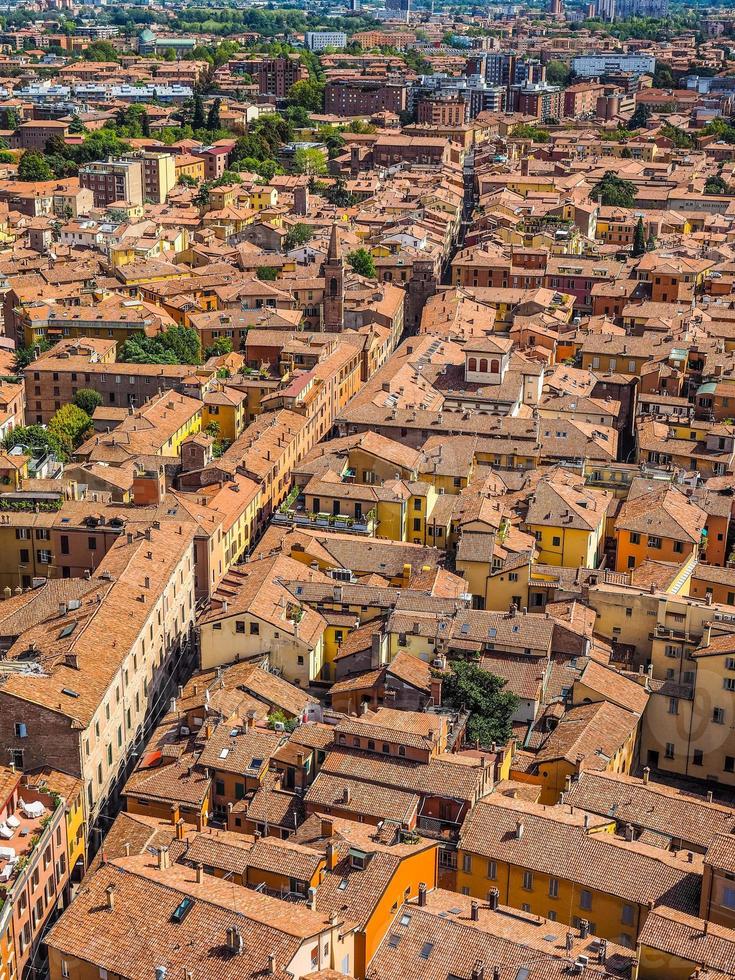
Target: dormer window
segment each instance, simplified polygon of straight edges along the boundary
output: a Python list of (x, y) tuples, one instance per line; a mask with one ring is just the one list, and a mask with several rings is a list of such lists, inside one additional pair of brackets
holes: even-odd
[(351, 868), (358, 870), (364, 870), (366, 867), (369, 860), (369, 854), (356, 848), (350, 848), (349, 852), (350, 864)]

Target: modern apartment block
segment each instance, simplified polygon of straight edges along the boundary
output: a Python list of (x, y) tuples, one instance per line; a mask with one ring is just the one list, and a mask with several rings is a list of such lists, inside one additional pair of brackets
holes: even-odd
[(143, 161), (139, 160), (122, 159), (114, 161), (89, 163), (79, 169), (79, 178), (81, 186), (93, 190), (95, 207), (107, 207), (117, 202), (124, 202), (134, 205), (142, 205), (146, 199), (146, 186)]
[(176, 182), (176, 174), (175, 155), (167, 152), (147, 151), (122, 158), (123, 160), (133, 162), (141, 162), (143, 170), (143, 191), (145, 201), (154, 204), (164, 203)]

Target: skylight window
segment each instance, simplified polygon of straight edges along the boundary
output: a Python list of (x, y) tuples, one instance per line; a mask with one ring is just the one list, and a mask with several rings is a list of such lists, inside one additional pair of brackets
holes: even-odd
[(423, 960), (428, 960), (433, 950), (434, 946), (433, 942), (425, 942), (422, 947), (419, 955)]
[(195, 901), (186, 895), (171, 915), (171, 921), (179, 925), (187, 916), (193, 907)]
[(59, 634), (58, 639), (62, 639), (71, 636), (75, 629), (77, 625), (77, 621), (66, 624), (62, 629)]

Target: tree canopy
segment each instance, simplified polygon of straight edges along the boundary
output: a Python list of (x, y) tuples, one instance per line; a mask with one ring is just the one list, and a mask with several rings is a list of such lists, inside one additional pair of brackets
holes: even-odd
[(124, 342), (120, 350), (119, 360), (124, 362), (146, 364), (199, 364), (201, 360), (201, 346), (198, 332), (190, 327), (174, 326), (152, 338), (142, 333), (133, 335)]
[(310, 175), (320, 175), (326, 173), (327, 165), (323, 154), (319, 149), (313, 148), (301, 148), (295, 151), (293, 162), (294, 170), (298, 173)]
[(41, 154), (37, 151), (30, 151), (25, 152), (19, 161), (17, 174), (19, 180), (28, 181), (47, 181), (54, 178), (54, 171)]
[(226, 337), (219, 337), (214, 340), (212, 344), (205, 349), (204, 354), (205, 359), (222, 356), (231, 353), (233, 349), (232, 341)]
[(85, 412), (88, 416), (92, 416), (96, 408), (103, 404), (103, 397), (97, 390), (88, 388), (81, 388), (74, 394), (73, 403)]
[(492, 674), (473, 662), (457, 660), (451, 663), (448, 671), (441, 673), (442, 683), (442, 703), (458, 711), (464, 709), (470, 712), (467, 728), (467, 741), (472, 742), (478, 741), (481, 747), (488, 747), (494, 742), (503, 744), (511, 736), (511, 720), (519, 700), (513, 693), (504, 690), (507, 681)]
[(325, 84), (314, 79), (307, 79), (296, 82), (292, 85), (287, 93), (288, 103), (294, 106), (298, 106), (310, 112), (318, 112), (322, 110), (324, 105), (324, 96)]
[(600, 200), (603, 206), (612, 207), (633, 208), (637, 192), (635, 185), (631, 182), (618, 177), (613, 171), (607, 171), (603, 177), (592, 189), (590, 193), (591, 199)]
[(313, 230), (311, 226), (302, 222), (298, 222), (288, 230), (283, 242), (284, 250), (290, 250), (306, 243), (313, 237)]
[(645, 231), (642, 217), (639, 217), (635, 228), (632, 252), (632, 257), (638, 257), (643, 255), (646, 251), (646, 246)]
[(544, 143), (549, 141), (551, 137), (549, 131), (533, 124), (517, 124), (512, 130), (510, 134), (512, 138), (523, 139), (528, 139), (538, 143)]
[(376, 268), (372, 254), (365, 247), (361, 247), (347, 254), (347, 262), (356, 273), (367, 278), (376, 278)]

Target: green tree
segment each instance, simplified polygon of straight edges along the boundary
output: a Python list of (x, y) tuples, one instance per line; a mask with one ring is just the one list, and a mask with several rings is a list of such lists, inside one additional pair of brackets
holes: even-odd
[(719, 175), (714, 175), (707, 178), (705, 183), (704, 190), (705, 194), (712, 195), (727, 195), (731, 193), (731, 189), (724, 179)]
[(645, 231), (642, 217), (639, 217), (635, 229), (632, 250), (632, 257), (638, 257), (646, 253), (646, 246)]
[(347, 262), (356, 273), (367, 278), (376, 278), (376, 270), (372, 254), (365, 247), (361, 247), (351, 252), (347, 255)]
[(276, 281), (278, 274), (277, 268), (266, 266), (258, 268), (256, 275), (257, 279), (264, 281)]
[(37, 456), (52, 453), (63, 462), (66, 458), (66, 451), (57, 436), (41, 425), (34, 424), (27, 426), (19, 426), (13, 429), (4, 439), (2, 445), (6, 451), (20, 446), (28, 455)]
[(14, 362), (14, 369), (18, 374), (27, 367), (36, 357), (36, 350), (40, 354), (49, 350), (52, 345), (46, 338), (43, 338), (32, 345), (25, 347), (16, 348)]
[(80, 444), (91, 425), (91, 417), (78, 405), (69, 403), (63, 406), (54, 413), (47, 426), (48, 432), (58, 440), (67, 456)]
[(201, 97), (198, 93), (194, 95), (191, 123), (193, 130), (206, 128), (206, 120), (203, 102)]
[(142, 137), (146, 138), (150, 138), (151, 135), (150, 118), (146, 110), (141, 113), (140, 121)]
[(593, 200), (599, 200), (603, 206), (630, 208), (634, 206), (636, 195), (636, 186), (631, 182), (618, 177), (613, 171), (607, 171), (601, 180), (591, 189), (590, 196)]
[(312, 176), (326, 174), (327, 166), (323, 153), (319, 150), (314, 148), (300, 148), (294, 153), (293, 165), (294, 169), (297, 173), (306, 174)]
[(206, 128), (210, 131), (220, 130), (221, 126), (220, 109), (221, 111), (221, 99), (216, 98), (210, 107), (207, 117)]
[(324, 98), (325, 84), (316, 80), (308, 79), (294, 83), (288, 91), (287, 96), (289, 105), (300, 107), (310, 112), (321, 112), (324, 105)]
[(342, 175), (338, 175), (331, 186), (327, 186), (323, 192), (324, 197), (333, 205), (343, 208), (350, 207), (357, 203), (358, 198), (349, 192), (347, 188), (346, 180)]
[(442, 704), (457, 710), (467, 710), (470, 714), (467, 726), (467, 741), (471, 743), (479, 741), (480, 747), (489, 748), (493, 742), (503, 744), (511, 735), (511, 720), (519, 699), (512, 693), (504, 690), (507, 681), (496, 676), (470, 661), (453, 661), (448, 671), (441, 673), (442, 683)]
[(123, 344), (120, 350), (119, 360), (130, 363), (159, 364), (199, 364), (201, 360), (201, 346), (198, 333), (193, 327), (175, 326), (153, 337), (149, 337), (143, 333), (131, 335)]
[(658, 88), (671, 89), (676, 88), (677, 84), (674, 76), (670, 67), (664, 63), (657, 60), (653, 77), (653, 87)]
[(680, 128), (665, 122), (661, 127), (661, 135), (670, 140), (676, 148), (683, 149), (689, 149), (695, 147), (695, 138), (691, 135)]
[(88, 61), (99, 62), (115, 62), (119, 61), (118, 53), (114, 46), (107, 40), (97, 40), (90, 43), (83, 52), (83, 58)]
[(567, 85), (572, 74), (571, 67), (563, 61), (556, 59), (552, 59), (547, 63), (546, 72), (546, 79), (549, 84), (563, 87)]
[(69, 124), (69, 133), (78, 135), (82, 134), (86, 131), (83, 123), (79, 116), (75, 113), (73, 115)]
[(282, 709), (277, 709), (267, 716), (267, 726), (273, 731), (278, 724), (280, 730), (290, 732), (294, 731), (299, 721), (294, 717), (289, 718)]
[(518, 124), (511, 130), (510, 137), (516, 139), (529, 139), (534, 142), (540, 143), (544, 143), (549, 141), (551, 137), (549, 131), (533, 124)]
[(54, 178), (54, 172), (44, 158), (39, 152), (30, 150), (23, 154), (18, 165), (18, 179), (25, 181), (47, 181)]
[(11, 107), (5, 110), (5, 124), (7, 129), (12, 130), (16, 130), (20, 124), (20, 117), (17, 109)]
[(204, 355), (205, 359), (208, 359), (212, 357), (218, 357), (226, 355), (232, 352), (233, 346), (231, 340), (226, 337), (220, 337), (215, 339), (211, 345), (205, 348)]
[(198, 183), (197, 179), (188, 174), (182, 173), (178, 179), (178, 184), (188, 187), (192, 188), (196, 187)]
[(209, 204), (211, 183), (204, 181), (199, 186), (196, 194), (193, 198), (193, 203), (200, 207), (205, 207)]
[(283, 247), (285, 251), (290, 250), (306, 243), (313, 237), (313, 228), (307, 224), (302, 222), (296, 222), (288, 231), (283, 241)]
[(74, 394), (73, 403), (85, 412), (88, 416), (92, 416), (96, 408), (103, 404), (103, 397), (97, 390), (88, 388), (81, 388)]
[(645, 128), (652, 114), (651, 108), (647, 105), (642, 103), (636, 106), (636, 108), (628, 123), (628, 129), (635, 130)]

